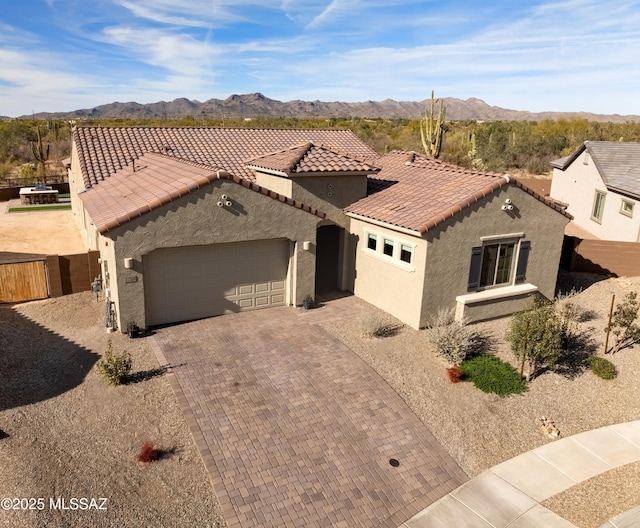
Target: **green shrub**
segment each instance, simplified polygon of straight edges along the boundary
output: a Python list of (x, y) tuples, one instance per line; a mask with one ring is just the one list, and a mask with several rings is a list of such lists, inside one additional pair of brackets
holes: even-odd
[(121, 384), (125, 381), (131, 370), (132, 366), (131, 357), (126, 351), (119, 355), (114, 354), (111, 341), (109, 338), (107, 345), (107, 350), (104, 358), (97, 365), (98, 373), (111, 385), (117, 386)]
[(553, 302), (549, 301), (539, 294), (533, 294), (530, 299), (526, 309), (513, 315), (511, 319), (510, 326), (505, 338), (510, 345), (514, 355), (521, 363), (523, 370), (526, 363), (528, 367), (526, 376), (527, 382), (531, 379), (540, 371), (542, 366), (552, 367), (558, 360), (562, 351), (562, 341), (563, 331), (561, 318), (556, 312), (556, 308)]
[(587, 364), (594, 374), (598, 376), (603, 379), (607, 380), (614, 379), (617, 375), (617, 370), (614, 364), (610, 361), (604, 358), (597, 356), (590, 356), (587, 360)]
[(518, 372), (513, 366), (494, 355), (489, 354), (479, 356), (463, 361), (460, 366), (463, 371), (463, 381), (471, 381), (476, 387), (484, 392), (497, 394), (501, 396), (505, 396), (513, 394), (523, 394), (527, 389), (527, 384), (520, 376)]

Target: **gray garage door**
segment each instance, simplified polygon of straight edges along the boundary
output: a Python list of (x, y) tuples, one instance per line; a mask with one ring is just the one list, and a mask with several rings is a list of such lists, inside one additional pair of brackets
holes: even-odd
[(289, 242), (285, 240), (260, 241), (154, 250), (144, 258), (145, 272), (145, 298), (149, 324), (156, 325), (196, 319), (241, 311), (285, 305), (286, 278), (289, 258)]

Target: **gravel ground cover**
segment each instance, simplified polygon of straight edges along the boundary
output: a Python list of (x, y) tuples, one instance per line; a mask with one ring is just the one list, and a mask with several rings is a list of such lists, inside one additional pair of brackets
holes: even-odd
[[(103, 325), (103, 302), (97, 303), (89, 292), (0, 308), (0, 497), (44, 497), (47, 509), (31, 511), (0, 511), (0, 527), (72, 526), (225, 526), (207, 475), (175, 399), (144, 339), (132, 340), (122, 334), (106, 334)], [(585, 289), (573, 299), (589, 317), (581, 325), (584, 347), (557, 370), (546, 372), (533, 380), (526, 394), (504, 398), (481, 392), (469, 383), (449, 384), (445, 374), (445, 363), (431, 352), (424, 333), (401, 326), (384, 338), (363, 337), (362, 320), (378, 310), (367, 305), (364, 315), (321, 324), (373, 367), (428, 426), (470, 477), (518, 454), (552, 441), (541, 433), (535, 422), (542, 415), (553, 419), (563, 436), (640, 418), (637, 389), (640, 378), (638, 347), (608, 357), (620, 371), (615, 380), (602, 380), (580, 366), (585, 350), (602, 355), (604, 332), (612, 292), (621, 300), (626, 291), (640, 291), (640, 279), (609, 279), (591, 284), (593, 276), (572, 276), (564, 281)], [(640, 473), (636, 464), (603, 474), (550, 499), (545, 505), (580, 526), (597, 526), (640, 501)], [(95, 364), (104, 353), (110, 337), (117, 353), (125, 349), (133, 355), (135, 383), (109, 388), (96, 373)], [(502, 319), (475, 325), (488, 340), (491, 351), (507, 361), (515, 362), (502, 338), (510, 320)], [(107, 511), (51, 510), (49, 499), (107, 497)], [(165, 453), (162, 459), (142, 468), (134, 461), (143, 441), (151, 438)]]
[[(103, 323), (104, 304), (87, 292), (63, 297), (11, 306), (0, 305), (0, 429), (4, 433), (0, 443), (0, 498), (44, 498), (42, 510), (36, 502), (32, 511), (0, 511), (0, 526), (13, 528), (32, 527), (75, 527), (178, 526), (223, 527), (224, 522), (206, 472), (170, 387), (159, 371), (157, 361), (143, 339), (133, 340), (122, 334), (106, 334)], [(109, 337), (117, 354), (126, 349), (132, 356), (135, 382), (117, 387), (108, 386), (97, 374), (95, 364), (104, 353)], [(163, 452), (163, 458), (144, 467), (137, 465), (136, 456), (145, 440), (152, 440)], [(70, 508), (71, 498), (106, 498), (105, 510), (62, 509), (61, 497)]]

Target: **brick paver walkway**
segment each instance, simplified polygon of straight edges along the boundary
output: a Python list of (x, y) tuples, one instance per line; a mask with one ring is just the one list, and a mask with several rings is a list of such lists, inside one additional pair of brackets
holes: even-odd
[[(173, 366), (168, 375), (211, 478), (229, 527), (273, 526), (310, 527), (396, 527), (467, 480), (460, 468), (392, 389), (358, 357), (299, 310), (287, 307), (230, 315), (157, 330), (151, 342), (160, 359)], [(399, 460), (399, 467), (390, 465), (391, 458)]]

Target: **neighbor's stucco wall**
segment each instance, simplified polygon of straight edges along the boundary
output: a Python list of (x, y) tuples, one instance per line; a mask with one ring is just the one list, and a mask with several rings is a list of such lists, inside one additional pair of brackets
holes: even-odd
[[(420, 314), (427, 244), (424, 239), (353, 218), (351, 218), (351, 234), (357, 239), (354, 293), (359, 297), (392, 315), (413, 328), (420, 328)], [(398, 242), (415, 245), (411, 266), (405, 265), (396, 259), (374, 253), (367, 249), (367, 232), (371, 232)]]
[[(525, 233), (521, 240), (528, 240), (531, 244), (525, 282), (535, 285), (540, 293), (549, 298), (554, 297), (565, 226), (569, 219), (546, 205), (513, 184), (508, 184), (495, 193), (483, 199), (425, 234), (428, 245), (428, 257), (425, 271), (420, 326), (426, 326), (439, 308), (452, 309), (456, 307), (456, 296), (467, 294), (472, 247), (482, 245), (481, 237)], [(526, 297), (519, 299), (508, 299), (475, 305), (468, 305), (465, 316), (473, 320), (489, 319), (509, 314), (524, 307)], [(514, 211), (502, 211), (501, 207), (507, 198), (513, 201)]]
[[(273, 239), (286, 238), (295, 242), (293, 261), (290, 271), (290, 288), (289, 297), (295, 305), (301, 304), (305, 294), (314, 291), (315, 273), (315, 257), (313, 252), (302, 250), (302, 242), (307, 240), (315, 244), (316, 228), (319, 218), (311, 214), (225, 180), (219, 180), (206, 187), (131, 221), (107, 234), (106, 238), (114, 248), (113, 259), (117, 274), (111, 273), (114, 299), (118, 299), (117, 317), (121, 329), (129, 321), (135, 321), (141, 326), (147, 326), (144, 298), (144, 256), (155, 249), (184, 246), (239, 242), (263, 239)], [(233, 206), (221, 208), (216, 205), (223, 193), (233, 201)], [(124, 258), (133, 258), (133, 269), (124, 269)]]
[[(622, 196), (615, 192), (608, 190), (595, 164), (586, 151), (575, 159), (573, 163), (563, 171), (554, 167), (550, 196), (555, 199), (568, 204), (567, 212), (574, 216), (574, 223), (588, 231), (600, 239), (633, 242), (640, 241), (640, 206), (637, 201), (629, 198), (624, 199), (635, 203), (633, 215), (631, 218), (621, 213)], [(606, 193), (604, 210), (601, 223), (591, 218), (593, 210), (596, 190)]]

